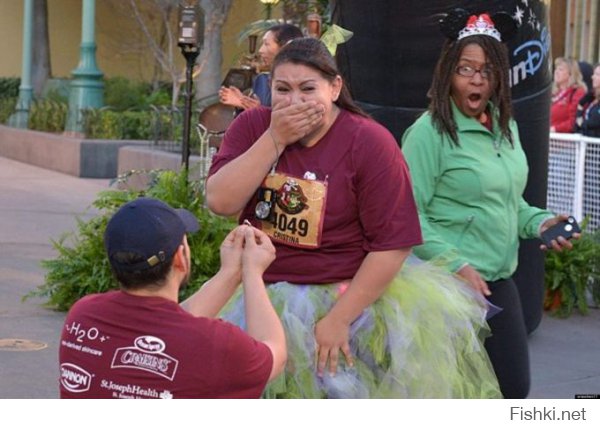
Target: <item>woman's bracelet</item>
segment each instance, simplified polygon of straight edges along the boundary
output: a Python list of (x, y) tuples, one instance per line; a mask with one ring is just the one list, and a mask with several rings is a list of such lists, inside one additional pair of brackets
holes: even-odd
[(274, 174), (277, 163), (280, 156), (280, 154), (277, 140), (275, 138), (270, 127), (268, 129), (269, 135), (271, 138), (273, 142), (275, 149), (276, 154), (276, 158), (272, 166), (271, 170), (271, 174)]

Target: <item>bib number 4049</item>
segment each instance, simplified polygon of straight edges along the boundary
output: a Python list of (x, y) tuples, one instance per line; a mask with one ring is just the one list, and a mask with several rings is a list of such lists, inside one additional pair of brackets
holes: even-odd
[(285, 213), (275, 213), (273, 223), (275, 228), (282, 232), (286, 232), (303, 237), (306, 237), (308, 233), (309, 224), (306, 219), (298, 219), (292, 216), (288, 217)]

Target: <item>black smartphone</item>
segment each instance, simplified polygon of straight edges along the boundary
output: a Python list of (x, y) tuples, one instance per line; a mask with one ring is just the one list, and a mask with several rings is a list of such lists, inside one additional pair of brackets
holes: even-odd
[(551, 241), (557, 239), (560, 235), (566, 239), (570, 239), (574, 233), (580, 233), (581, 230), (577, 222), (573, 216), (569, 216), (567, 220), (560, 222), (553, 226), (549, 228), (541, 234), (541, 238), (544, 243), (548, 248), (552, 247)]

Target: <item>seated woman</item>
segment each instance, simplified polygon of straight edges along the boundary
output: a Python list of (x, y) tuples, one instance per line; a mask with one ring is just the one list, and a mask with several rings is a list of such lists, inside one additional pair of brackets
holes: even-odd
[[(244, 110), (256, 107), (261, 105), (266, 106), (271, 106), (270, 74), (266, 73), (259, 73), (254, 79), (252, 89), (252, 94), (249, 96), (244, 94), (236, 87), (222, 87), (219, 91), (219, 98), (221, 103), (235, 107), (240, 110)], [(290, 24), (279, 24), (268, 29), (262, 38), (262, 42), (259, 53), (263, 68), (270, 69), (274, 57), (287, 42), (295, 38), (302, 37), (302, 31), (297, 27)]]
[(551, 115), (551, 132), (570, 133), (574, 131), (575, 121), (578, 102), (585, 94), (587, 89), (582, 77), (577, 61), (560, 57), (555, 60), (555, 68), (552, 94)]
[[(285, 375), (269, 385), (266, 396), (304, 398), (470, 398), (499, 397), (499, 388), (479, 335), (484, 334), (486, 309), (483, 299), (452, 276), (431, 265), (419, 262), (405, 264), (412, 247), (421, 243), (421, 233), (408, 170), (400, 150), (392, 135), (358, 108), (348, 94), (334, 60), (323, 43), (313, 38), (300, 38), (288, 43), (275, 58), (272, 71), (273, 109), (262, 107), (243, 112), (230, 126), (211, 167), (206, 185), (207, 203), (214, 212), (224, 215), (240, 214), (240, 222), (247, 220), (268, 234), (276, 245), (277, 257), (264, 276), (270, 297), (282, 320), (287, 337), (288, 361)], [(244, 326), (242, 300), (239, 296), (222, 317)]]

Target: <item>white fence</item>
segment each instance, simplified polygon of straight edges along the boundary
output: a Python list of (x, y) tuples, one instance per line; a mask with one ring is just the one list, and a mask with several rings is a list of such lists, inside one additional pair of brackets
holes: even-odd
[(600, 228), (600, 138), (587, 137), (577, 134), (550, 133), (548, 169), (547, 208), (556, 213), (573, 214), (577, 220), (581, 221), (586, 215), (590, 218), (587, 230), (591, 232)]

